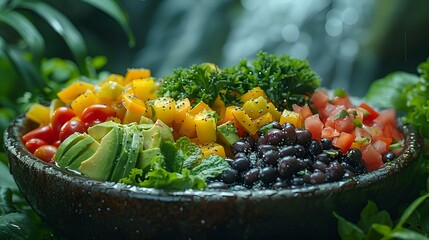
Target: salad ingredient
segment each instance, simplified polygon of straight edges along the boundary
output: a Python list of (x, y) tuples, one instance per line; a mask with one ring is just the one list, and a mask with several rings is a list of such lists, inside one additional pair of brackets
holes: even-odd
[(51, 117), (51, 125), (55, 135), (58, 136), (62, 127), (65, 123), (71, 119), (76, 116), (76, 115), (72, 109), (67, 107), (58, 107), (53, 113)]
[(41, 146), (46, 145), (48, 145), (49, 144), (45, 141), (41, 139), (35, 138), (30, 138), (25, 144), (26, 149), (33, 154), (35, 150)]
[(48, 144), (52, 144), (53, 143), (58, 139), (50, 125), (46, 125), (35, 129), (23, 135), (22, 140), (24, 144), (31, 139), (35, 138), (40, 139), (48, 143)]
[(62, 142), (69, 136), (74, 133), (76, 132), (83, 133), (86, 131), (86, 127), (82, 121), (78, 119), (72, 119), (64, 123), (64, 124), (61, 128), (59, 134), (59, 141)]
[(35, 122), (40, 124), (41, 125), (45, 125), (49, 124), (50, 120), (50, 111), (49, 107), (36, 103), (30, 107), (26, 113), (26, 117)]
[[(425, 61), (418, 65), (417, 71), (420, 75), (403, 72), (393, 72), (380, 79), (376, 80), (370, 87), (365, 97), (367, 101), (377, 106), (385, 108), (394, 108), (402, 114), (401, 120), (405, 123), (411, 124), (417, 128), (423, 137), (428, 138), (429, 134), (428, 124), (429, 118), (427, 114), (429, 107), (428, 97), (429, 95), (429, 58)], [(383, 94), (379, 93), (383, 90)]]
[(50, 163), (52, 160), (57, 150), (58, 149), (54, 146), (50, 145), (44, 145), (39, 147), (34, 151), (34, 155), (38, 158), (48, 163)]
[(257, 98), (257, 91), (251, 92), (246, 96), (240, 98), (238, 94), (244, 94), (256, 87), (263, 90), (276, 107), (281, 110), (289, 108), (295, 103), (302, 105), (307, 102), (308, 98), (320, 84), (319, 78), (310, 68), (309, 64), (305, 61), (293, 58), (286, 55), (280, 56), (270, 55), (263, 52), (258, 52), (256, 61), (249, 63), (245, 59), (236, 66), (222, 70), (211, 64), (194, 65), (187, 69), (181, 68), (174, 70), (173, 74), (164, 78), (159, 90), (159, 95), (164, 96), (169, 96), (176, 100), (188, 98), (196, 103), (203, 101), (212, 107), (218, 95), (226, 106), (237, 105), (250, 99)]

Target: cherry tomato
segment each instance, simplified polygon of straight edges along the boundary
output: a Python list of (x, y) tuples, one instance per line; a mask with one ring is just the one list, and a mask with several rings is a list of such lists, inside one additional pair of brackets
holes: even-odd
[(89, 106), (83, 110), (81, 118), (82, 122), (84, 123), (87, 128), (94, 125), (98, 123), (104, 122), (110, 117), (114, 117), (116, 113), (116, 112), (113, 107), (101, 104), (96, 104)]
[(52, 145), (58, 148), (60, 146), (61, 142), (62, 141), (58, 140), (56, 141), (55, 141)]
[(49, 144), (53, 143), (54, 142), (58, 139), (53, 130), (51, 126), (47, 125), (35, 129), (25, 134), (22, 138), (22, 142), (25, 143), (29, 140), (33, 138), (37, 138), (45, 141)]
[(72, 109), (67, 107), (58, 107), (54, 112), (51, 118), (51, 122), (52, 128), (57, 136), (59, 136), (60, 131), (62, 127), (65, 123), (71, 119), (76, 116), (76, 115)]
[(36, 149), (34, 153), (35, 156), (45, 162), (50, 163), (52, 160), (54, 156), (57, 151), (57, 149), (55, 146), (49, 145), (43, 145)]
[(26, 143), (25, 141), (25, 146), (28, 151), (32, 153), (34, 153), (37, 148), (44, 145), (48, 145), (49, 144), (45, 141), (41, 139), (37, 138), (31, 138), (33, 139), (29, 139)]
[(80, 120), (76, 119), (72, 119), (68, 121), (62, 126), (62, 127), (59, 134), (59, 141), (62, 142), (69, 136), (74, 133), (77, 132), (82, 133), (86, 132), (86, 129), (84, 124)]

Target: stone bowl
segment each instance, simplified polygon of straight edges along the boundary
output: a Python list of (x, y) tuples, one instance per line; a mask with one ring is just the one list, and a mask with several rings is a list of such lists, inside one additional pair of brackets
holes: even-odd
[(10, 170), (19, 188), (32, 208), (39, 214), (43, 221), (52, 226), (57, 233), (67, 239), (190, 239), (265, 239), (270, 237), (295, 239), (338, 239), (337, 222), (333, 215), (333, 211), (351, 221), (357, 221), (361, 210), (369, 200), (376, 202), (379, 208), (387, 210), (394, 216), (400, 213), (398, 207), (409, 203), (418, 196), (425, 183), (420, 180), (422, 159), (420, 155), (422, 147), (421, 139), (413, 127), (405, 125), (401, 127), (405, 137), (406, 148), (402, 155), (381, 169), (346, 180), (296, 189), (274, 190), (246, 190), (234, 191), (230, 190), (178, 191), (169, 192), (160, 190), (137, 187), (117, 183), (94, 181), (40, 161), (27, 151), (20, 140), (22, 135), (36, 127), (34, 123), (22, 116), (11, 122), (4, 135), (6, 152), (9, 160)]

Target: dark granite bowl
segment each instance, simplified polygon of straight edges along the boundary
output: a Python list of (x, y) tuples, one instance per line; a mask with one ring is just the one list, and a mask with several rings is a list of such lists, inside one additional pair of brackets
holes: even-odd
[(276, 237), (304, 239), (308, 238), (333, 239), (338, 238), (336, 221), (333, 217), (333, 210), (354, 222), (358, 219), (360, 210), (365, 206), (368, 200), (376, 201), (380, 209), (387, 209), (393, 214), (399, 211), (397, 206), (402, 206), (417, 197), (421, 186), (418, 175), (420, 164), (421, 141), (414, 128), (405, 125), (402, 129), (406, 137), (406, 150), (402, 155), (382, 169), (344, 181), (319, 185), (292, 190), (230, 191), (215, 191), (217, 190), (167, 192), (112, 183), (90, 180), (75, 174), (67, 172), (39, 160), (29, 153), (20, 141), (21, 135), (36, 127), (33, 123), (23, 117), (19, 117), (10, 124), (5, 134), (5, 145), (10, 164), (10, 170), (17, 184), (29, 203), (45, 222), (51, 225), (59, 234), (71, 239), (163, 239), (167, 238), (178, 239), (256, 239)]

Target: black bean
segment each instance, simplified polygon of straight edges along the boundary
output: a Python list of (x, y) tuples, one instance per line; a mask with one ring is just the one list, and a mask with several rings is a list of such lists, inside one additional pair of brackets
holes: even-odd
[(288, 185), (287, 181), (279, 181), (274, 183), (273, 182), (272, 188), (275, 189), (284, 189), (288, 188), (289, 185)]
[(264, 183), (267, 184), (269, 184), (275, 181), (277, 177), (277, 170), (274, 168), (270, 166), (261, 169), (259, 175), (260, 180)]
[(306, 129), (297, 129), (295, 130), (297, 138), (296, 143), (304, 146), (308, 146), (310, 144), (312, 135), (311, 136), (311, 132)]
[(393, 161), (396, 157), (396, 156), (393, 152), (389, 151), (387, 152), (382, 155), (382, 159), (384, 163), (391, 161)]
[(295, 173), (299, 166), (299, 163), (296, 157), (288, 156), (287, 156), (280, 159), (278, 165), (278, 170), (280, 177), (285, 178), (289, 177), (290, 176), (294, 173)]
[(340, 180), (343, 176), (345, 173), (345, 168), (337, 161), (332, 161), (328, 166), (326, 169), (328, 180), (333, 181)]
[(279, 157), (279, 151), (275, 150), (268, 150), (263, 154), (262, 158), (265, 163), (271, 165), (277, 165), (277, 164)]
[(328, 163), (332, 161), (331, 160), (329, 156), (327, 156), (329, 155), (325, 153), (321, 153), (314, 157), (314, 160), (324, 162), (322, 163), (328, 164), (330, 164)]
[(259, 175), (260, 169), (256, 168), (252, 168), (243, 175), (243, 180), (245, 185), (251, 186), (259, 179)]
[(319, 171), (317, 170), (313, 172), (310, 176), (310, 183), (315, 184), (321, 183), (325, 182), (326, 176), (324, 172), (323, 171)]
[(326, 138), (322, 138), (321, 141), (321, 145), (322, 143), (323, 150), (328, 150), (332, 148), (332, 141), (330, 139)]
[(239, 158), (237, 159), (236, 159), (231, 163), (231, 167), (239, 172), (239, 173), (249, 169), (251, 162), (246, 158)]
[(314, 140), (312, 140), (308, 148), (308, 151), (313, 155), (317, 155), (321, 153), (322, 153), (323, 149), (323, 148), (322, 144), (318, 141)]
[(284, 133), (284, 143), (287, 145), (292, 145), (296, 143), (297, 137), (296, 133), (295, 128), (291, 123), (286, 123), (282, 125), (282, 130)]
[(240, 141), (235, 142), (231, 147), (234, 154), (241, 152), (245, 153), (249, 153), (252, 149), (249, 143), (245, 141), (240, 140)]
[(360, 150), (358, 149), (353, 149), (355, 148), (348, 150), (345, 155), (344, 161), (348, 163), (354, 167), (356, 167), (362, 164), (362, 154)]
[(290, 156), (294, 156), (296, 152), (295, 147), (293, 146), (282, 146), (281, 148), (280, 146), (278, 153), (279, 151), (279, 157), (282, 158), (280, 157)]
[(236, 182), (238, 179), (238, 171), (234, 169), (227, 169), (223, 171), (220, 177), (220, 178), (224, 183), (229, 184)]
[(324, 172), (326, 170), (327, 166), (327, 164), (323, 162), (318, 160), (319, 161), (314, 162), (313, 166), (312, 166), (313, 168)]
[(280, 145), (283, 141), (283, 131), (279, 129), (275, 128), (273, 128), (269, 130), (265, 133), (265, 138), (267, 139), (269, 144), (276, 145)]
[(295, 156), (299, 158), (302, 158), (306, 157), (306, 153), (307, 155), (305, 147), (301, 145), (296, 145), (294, 146), (295, 150)]

